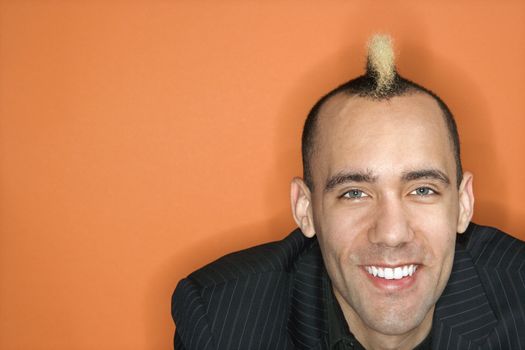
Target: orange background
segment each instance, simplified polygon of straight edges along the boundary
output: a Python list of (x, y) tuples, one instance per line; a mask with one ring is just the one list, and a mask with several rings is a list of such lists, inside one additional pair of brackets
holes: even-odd
[(515, 1), (196, 1), (0, 1), (0, 349), (171, 349), (174, 328), (170, 316), (170, 296), (178, 280), (196, 268), (229, 251), (280, 238), (294, 227), (289, 211), (288, 190), (290, 177), (300, 174), (300, 133), (305, 114), (321, 94), (363, 71), (365, 41), (373, 32), (388, 31), (396, 38), (399, 72), (434, 90), (448, 102), (459, 122), (465, 168), (475, 172), (476, 222), (497, 226), (525, 239), (524, 179), (525, 121), (525, 2)]

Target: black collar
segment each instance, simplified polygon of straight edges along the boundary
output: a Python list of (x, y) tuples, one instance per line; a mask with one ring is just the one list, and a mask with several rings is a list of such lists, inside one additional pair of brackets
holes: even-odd
[(482, 270), (478, 272), (467, 246), (471, 235), (484, 233), (476, 233), (478, 226), (471, 223), (467, 232), (462, 235), (458, 235), (452, 272), (446, 287), (436, 305), (433, 321), (433, 336), (432, 349), (448, 349), (459, 346), (456, 339), (461, 339), (462, 348), (467, 348), (474, 343), (483, 344), (485, 339), (497, 325), (498, 321), (490, 304), (481, 281), (482, 276), (488, 272)]
[(291, 303), (288, 324), (288, 332), (295, 348), (304, 349), (327, 349), (327, 342), (328, 328), (325, 316), (325, 303), (322, 282), (324, 265), (317, 239), (308, 239), (303, 236), (302, 247), (303, 252), (291, 268), (291, 272), (293, 277), (293, 283), (291, 293)]
[(361, 345), (350, 331), (342, 310), (333, 292), (331, 282), (326, 272), (325, 272), (323, 280), (323, 285), (326, 307), (325, 306), (326, 318), (328, 322), (328, 349), (332, 350), (347, 349), (360, 350), (364, 348)]

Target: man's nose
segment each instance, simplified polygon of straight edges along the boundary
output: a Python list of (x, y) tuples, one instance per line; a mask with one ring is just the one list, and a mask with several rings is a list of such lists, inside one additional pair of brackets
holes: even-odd
[(397, 198), (384, 198), (378, 205), (374, 224), (371, 227), (369, 231), (369, 242), (376, 244), (380, 244), (391, 247), (397, 247), (412, 240), (414, 236), (413, 232), (410, 226), (406, 211), (403, 207), (401, 200)]

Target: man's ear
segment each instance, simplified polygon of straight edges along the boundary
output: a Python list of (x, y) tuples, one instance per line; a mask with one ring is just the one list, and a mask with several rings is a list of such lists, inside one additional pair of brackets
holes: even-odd
[(305, 236), (311, 239), (315, 234), (315, 229), (313, 224), (313, 220), (311, 198), (311, 193), (308, 187), (301, 178), (296, 177), (292, 179), (291, 186), (291, 204), (293, 216), (295, 221)]
[(463, 178), (459, 188), (459, 193), (458, 197), (459, 203), (459, 214), (457, 226), (457, 233), (464, 233), (468, 226), (473, 215), (474, 202), (473, 185), (473, 176), (471, 172), (466, 172), (463, 174)]

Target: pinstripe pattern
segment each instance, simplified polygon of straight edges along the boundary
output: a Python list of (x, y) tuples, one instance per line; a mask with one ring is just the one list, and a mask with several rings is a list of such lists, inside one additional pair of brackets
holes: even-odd
[[(306, 239), (297, 229), (282, 241), (263, 245), (228, 255), (206, 266), (179, 282), (172, 299), (172, 314), (177, 326), (174, 342), (176, 350), (240, 349), (327, 349), (328, 343), (324, 304), (322, 279), (324, 268), (316, 239)], [(495, 229), (471, 224), (465, 234), (458, 237), (453, 270), (446, 288), (436, 306), (432, 331), (433, 349), (525, 349), (525, 244)]]

